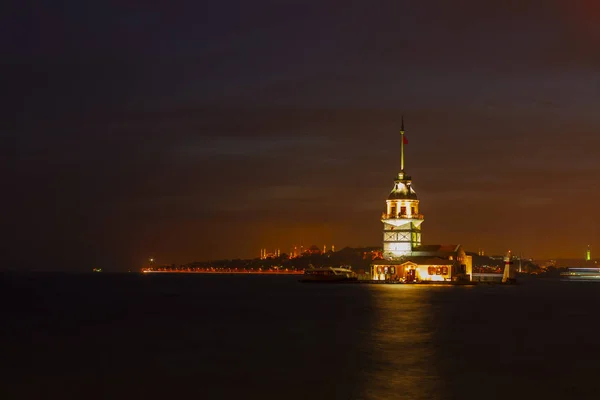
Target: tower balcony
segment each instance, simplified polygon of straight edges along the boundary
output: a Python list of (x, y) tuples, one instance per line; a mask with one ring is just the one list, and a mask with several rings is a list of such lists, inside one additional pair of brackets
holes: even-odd
[(398, 219), (412, 219), (423, 220), (424, 218), (422, 214), (409, 214), (411, 215), (405, 214), (392, 214), (382, 213), (381, 219), (383, 220)]

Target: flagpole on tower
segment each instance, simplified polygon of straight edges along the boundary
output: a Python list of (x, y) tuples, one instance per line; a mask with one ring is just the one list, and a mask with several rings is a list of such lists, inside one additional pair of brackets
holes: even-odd
[(400, 130), (401, 136), (401, 172), (404, 172), (404, 125), (403, 116), (402, 114), (401, 127), (401, 132)]

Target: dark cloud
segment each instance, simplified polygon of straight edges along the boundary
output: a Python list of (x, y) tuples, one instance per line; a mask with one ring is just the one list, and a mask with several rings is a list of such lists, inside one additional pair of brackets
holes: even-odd
[(13, 266), (83, 268), (101, 264), (123, 269), (136, 268), (150, 253), (165, 262), (255, 255), (259, 247), (289, 247), (293, 244), (377, 245), (381, 241), (379, 214), (398, 168), (398, 126), (405, 113), (408, 132), (407, 165), (421, 199), (426, 242), (456, 242), (497, 253), (513, 246), (532, 256), (575, 256), (587, 243), (596, 243), (599, 193), (594, 183), (600, 168), (593, 150), (599, 145), (600, 60), (596, 51), (600, 18), (595, 2), (527, 1), (509, 4), (499, 1), (355, 2), (264, 1), (194, 2), (66, 2), (62, 7), (12, 2), (2, 17), (3, 87), (8, 103), (2, 112), (1, 155), (10, 191), (4, 202), (12, 235), (6, 251)]

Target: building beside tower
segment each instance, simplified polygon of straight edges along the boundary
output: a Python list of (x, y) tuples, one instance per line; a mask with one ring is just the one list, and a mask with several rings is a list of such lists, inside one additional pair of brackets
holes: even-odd
[(380, 218), (383, 225), (383, 259), (374, 261), (370, 268), (370, 275), (372, 280), (392, 280), (409, 282), (428, 281), (444, 281), (469, 280), (472, 274), (472, 263), (471, 256), (467, 256), (460, 245), (422, 245), (422, 225), (424, 221), (424, 217), (419, 208), (419, 201), (412, 185), (412, 179), (405, 171), (404, 145), (408, 143), (405, 135), (403, 118), (400, 134), (400, 171), (394, 181), (394, 186), (386, 201), (386, 209)]

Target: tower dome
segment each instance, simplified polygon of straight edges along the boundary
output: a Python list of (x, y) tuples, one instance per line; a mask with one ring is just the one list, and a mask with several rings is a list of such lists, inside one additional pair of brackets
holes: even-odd
[(394, 187), (388, 196), (388, 200), (406, 200), (410, 199), (413, 200), (417, 200), (417, 196), (415, 191), (411, 184), (410, 177), (406, 176), (402, 173), (400, 173), (395, 181)]

